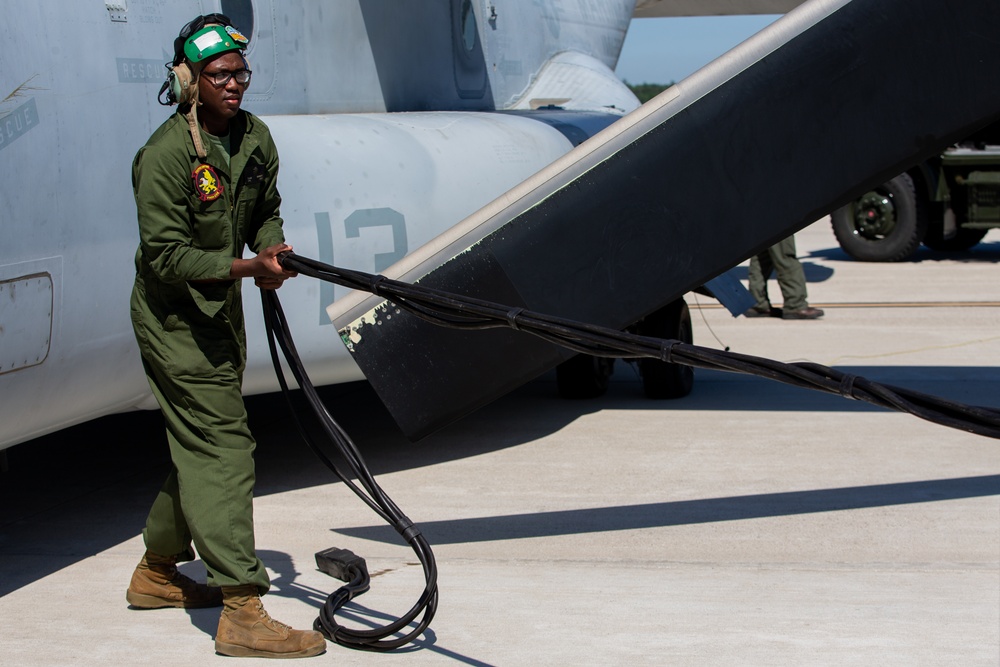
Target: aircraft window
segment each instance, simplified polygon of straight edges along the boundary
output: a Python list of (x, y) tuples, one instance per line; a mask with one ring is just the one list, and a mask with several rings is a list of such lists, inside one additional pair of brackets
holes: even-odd
[(467, 51), (472, 51), (476, 43), (477, 31), (477, 24), (475, 14), (472, 7), (471, 0), (464, 0), (462, 7), (462, 32), (464, 45)]
[(254, 24), (254, 13), (252, 0), (221, 0), (221, 12), (230, 18), (234, 26), (246, 35), (253, 44)]

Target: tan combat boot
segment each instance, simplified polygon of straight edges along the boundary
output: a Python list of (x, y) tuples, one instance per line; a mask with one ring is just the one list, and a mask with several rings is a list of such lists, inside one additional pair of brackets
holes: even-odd
[(166, 557), (147, 551), (133, 573), (126, 595), (127, 600), (134, 608), (151, 609), (170, 607), (197, 608), (222, 606), (222, 592), (220, 588), (198, 583), (178, 571), (176, 566), (177, 556)]
[(290, 658), (316, 656), (326, 651), (326, 641), (321, 633), (314, 631), (298, 631), (271, 618), (263, 607), (256, 585), (250, 584), (234, 587), (223, 587), (224, 608), (220, 617), (215, 643), (216, 652), (223, 655), (241, 657)]

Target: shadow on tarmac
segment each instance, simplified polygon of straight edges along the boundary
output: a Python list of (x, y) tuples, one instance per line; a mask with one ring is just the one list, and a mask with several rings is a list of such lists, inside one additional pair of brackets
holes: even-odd
[[(431, 543), (436, 545), (504, 540), (666, 527), (891, 506), (1000, 495), (1000, 475), (973, 477), (765, 494), (611, 507), (424, 522), (419, 527)], [(334, 532), (352, 537), (398, 544), (399, 538), (391, 527), (384, 525), (367, 526), (335, 529)]]
[[(0, 475), (0, 597), (56, 571), (133, 538), (141, 532), (150, 505), (170, 466), (159, 411), (129, 413), (97, 419), (9, 449), (9, 471)], [(411, 443), (400, 433), (368, 384), (363, 382), (324, 388), (320, 392), (330, 412), (358, 445), (375, 475), (433, 465), (529, 443), (557, 431), (588, 413), (600, 410), (765, 410), (861, 412), (881, 409), (866, 404), (766, 380), (719, 372), (698, 370), (694, 393), (680, 401), (651, 401), (644, 398), (633, 365), (620, 362), (608, 394), (601, 399), (573, 401), (559, 399), (550, 373), (418, 443)], [(839, 490), (823, 490), (745, 498), (729, 498), (575, 512), (443, 522), (428, 527), (428, 534), (437, 542), (509, 538), (560, 531), (617, 530), (895, 504), (997, 493), (1000, 477), (987, 477)], [(333, 474), (302, 444), (281, 394), (248, 397), (251, 427), (257, 439), (257, 496), (336, 482)], [(845, 371), (967, 403), (991, 396), (999, 373), (997, 368), (841, 367)], [(380, 540), (381, 530), (367, 527), (350, 530), (373, 533)]]
[[(803, 272), (807, 283), (819, 283), (824, 282), (832, 278), (835, 272), (834, 269), (811, 262), (806, 261), (802, 261)], [(731, 270), (733, 277), (745, 282), (749, 280), (749, 267), (740, 265)], [(818, 256), (826, 258), (824, 255), (817, 255), (817, 253), (813, 253), (809, 256)], [(772, 272), (770, 279), (774, 279), (776, 273)], [(845, 253), (843, 258), (850, 259)]]
[[(317, 609), (323, 606), (329, 594), (298, 582), (299, 573), (295, 568), (293, 558), (287, 553), (275, 550), (259, 549), (257, 553), (259, 558), (266, 563), (271, 573), (271, 588), (267, 595), (271, 597), (280, 597), (298, 600), (313, 608)], [(191, 624), (209, 637), (215, 637), (219, 620), (219, 608), (208, 608), (206, 609), (189, 609), (183, 610), (188, 614)], [(192, 578), (198, 580), (204, 580), (204, 566), (199, 559), (191, 562), (179, 564), (178, 569)], [(335, 581), (331, 586), (331, 590), (339, 586)]]
[[(982, 241), (971, 249), (960, 251), (937, 251), (921, 245), (911, 257), (899, 263), (916, 263), (946, 261), (964, 263), (1000, 263), (1000, 241)], [(827, 249), (815, 250), (801, 256), (800, 259), (809, 258), (817, 258), (830, 261), (844, 261), (853, 262), (857, 261), (845, 252), (838, 245)], [(810, 277), (807, 268), (807, 281), (816, 282)]]
[[(1000, 263), (1000, 242), (981, 242), (972, 249), (952, 252), (938, 251), (922, 246), (909, 258), (899, 264), (948, 261), (971, 264), (980, 263)], [(799, 256), (807, 283), (821, 283), (831, 279), (835, 273), (835, 269), (807, 260), (816, 259), (827, 261), (859, 262), (837, 246), (815, 250)], [(745, 282), (749, 280), (748, 265), (739, 265), (732, 270), (734, 277)], [(772, 271), (771, 280), (776, 275)]]

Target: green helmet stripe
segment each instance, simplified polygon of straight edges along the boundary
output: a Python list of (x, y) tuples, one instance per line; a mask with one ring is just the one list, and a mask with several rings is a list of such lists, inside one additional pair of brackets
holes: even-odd
[(248, 46), (248, 39), (237, 30), (231, 27), (224, 27), (219, 24), (206, 27), (195, 33), (185, 41), (184, 52), (187, 59), (193, 63), (198, 63), (219, 54), (231, 51), (242, 51)]

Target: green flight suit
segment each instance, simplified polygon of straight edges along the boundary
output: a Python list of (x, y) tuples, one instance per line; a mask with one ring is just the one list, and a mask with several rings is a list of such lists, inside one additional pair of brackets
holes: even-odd
[(256, 554), (253, 526), (254, 440), (248, 428), (241, 390), (246, 348), (240, 281), (229, 278), (231, 266), (248, 244), (255, 253), (284, 240), (277, 187), (278, 155), (268, 129), (261, 120), (242, 110), (230, 121), (230, 160), (203, 132), (203, 142), (210, 154), (203, 161), (197, 157), (186, 119), (178, 112), (157, 129), (134, 159), (132, 175), (141, 240), (136, 256), (136, 277), (131, 299), (131, 316), (147, 378), (164, 415), (173, 468), (151, 508), (143, 534), (147, 549), (160, 555), (191, 554), (191, 540), (207, 567), (209, 584), (227, 586), (254, 583), (263, 592), (270, 588), (267, 572)]
[(749, 290), (756, 301), (754, 308), (762, 312), (767, 312), (771, 307), (767, 286), (767, 281), (773, 271), (777, 274), (777, 281), (783, 297), (783, 310), (794, 311), (808, 307), (806, 280), (803, 267), (797, 257), (794, 235), (792, 235), (751, 258), (748, 273)]

